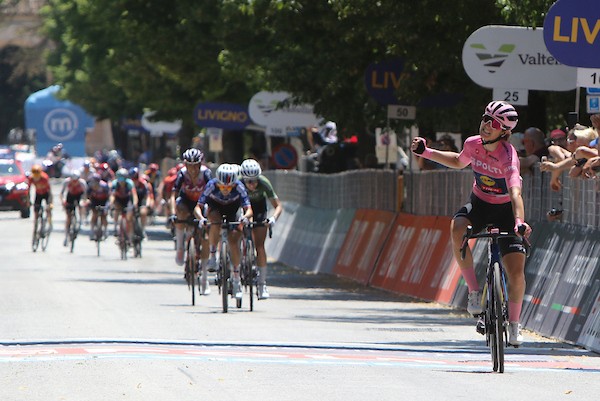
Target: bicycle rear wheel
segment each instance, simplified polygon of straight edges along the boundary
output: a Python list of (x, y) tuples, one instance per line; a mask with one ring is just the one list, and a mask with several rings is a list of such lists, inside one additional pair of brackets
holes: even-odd
[(500, 373), (504, 373), (504, 358), (505, 332), (503, 308), (503, 301), (501, 284), (500, 279), (500, 271), (499, 264), (495, 263), (493, 267), (494, 271), (494, 276), (491, 309), (491, 318), (492, 324), (490, 328), (492, 337), (491, 346), (493, 365), (494, 370)]
[(223, 313), (228, 313), (228, 307), (229, 295), (231, 292), (229, 276), (230, 276), (229, 269), (229, 264), (227, 243), (222, 241), (220, 245), (219, 262), (221, 273), (221, 287), (222, 303)]
[(196, 259), (195, 242), (193, 237), (187, 242), (186, 270), (185, 274), (188, 287), (191, 291), (192, 297), (192, 305), (195, 305), (195, 282), (196, 284), (195, 275)]
[(254, 262), (254, 245), (252, 240), (248, 239), (246, 242), (245, 247), (246, 255), (245, 259), (248, 291), (249, 295), (249, 306), (251, 312), (254, 308), (254, 296), (256, 280), (256, 272), (254, 269), (255, 260)]
[(70, 252), (73, 253), (75, 240), (77, 236), (78, 232), (78, 223), (77, 214), (74, 208), (72, 212), (71, 210), (71, 221), (69, 229), (69, 230)]
[(125, 222), (126, 217), (122, 215), (119, 227), (119, 244), (121, 257), (122, 261), (127, 259), (127, 253), (128, 249), (126, 229), (126, 220)]
[(98, 219), (94, 228), (94, 231), (96, 239), (95, 239), (97, 250), (97, 256), (100, 256), (100, 246), (103, 236), (102, 224), (99, 216)]
[(143, 231), (138, 217), (136, 216), (134, 219), (134, 228), (133, 243), (134, 257), (142, 257), (142, 247)]

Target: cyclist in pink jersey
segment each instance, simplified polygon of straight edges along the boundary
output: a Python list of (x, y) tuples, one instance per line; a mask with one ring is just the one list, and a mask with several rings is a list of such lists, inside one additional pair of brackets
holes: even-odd
[[(518, 233), (519, 226), (525, 226), (525, 236), (529, 236), (532, 230), (524, 220), (524, 205), (521, 193), (520, 163), (516, 150), (508, 141), (511, 132), (518, 124), (518, 114), (512, 105), (502, 101), (492, 101), (486, 107), (479, 128), (479, 134), (468, 138), (465, 142), (461, 152), (441, 151), (427, 148), (425, 138), (415, 137), (410, 148), (417, 155), (442, 164), (451, 168), (462, 169), (470, 164), (475, 177), (470, 201), (457, 212), (452, 219), (451, 228), (453, 251), (469, 290), (467, 311), (475, 316), (482, 313), (482, 294), (475, 274), (472, 254), (469, 248), (463, 261), (459, 252), (467, 225), (473, 226), (474, 233), (482, 230), (490, 223), (504, 231)], [(505, 238), (499, 240), (503, 263), (506, 269), (509, 286), (509, 343), (516, 346), (522, 344), (520, 317), (525, 289), (525, 276), (524, 272), (526, 251), (520, 238)]]

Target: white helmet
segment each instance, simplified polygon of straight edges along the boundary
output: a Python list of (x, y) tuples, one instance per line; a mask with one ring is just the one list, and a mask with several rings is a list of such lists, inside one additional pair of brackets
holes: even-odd
[(74, 180), (78, 180), (81, 176), (80, 171), (78, 170), (73, 170), (71, 173), (71, 179)]
[(256, 160), (252, 159), (247, 159), (242, 162), (241, 167), (241, 174), (243, 178), (255, 178), (259, 176), (262, 172), (260, 165)]
[(216, 173), (216, 177), (218, 181), (222, 184), (228, 185), (233, 183), (237, 180), (238, 169), (236, 165), (230, 164), (221, 164), (217, 169)]
[(186, 163), (193, 164), (198, 164), (202, 162), (204, 157), (204, 156), (203, 152), (198, 149), (194, 148), (190, 148), (183, 153), (183, 158)]
[(486, 107), (484, 113), (494, 118), (500, 122), (506, 130), (511, 130), (515, 128), (518, 122), (518, 114), (515, 109), (512, 105), (506, 102), (502, 101), (491, 101)]

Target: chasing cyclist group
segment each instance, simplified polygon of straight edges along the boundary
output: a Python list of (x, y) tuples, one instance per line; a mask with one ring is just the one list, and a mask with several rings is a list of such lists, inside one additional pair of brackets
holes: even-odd
[[(238, 221), (246, 225), (252, 221), (265, 224), (251, 228), (256, 251), (256, 265), (258, 276), (258, 299), (269, 299), (269, 294), (266, 283), (267, 273), (267, 258), (264, 245), (268, 228), (273, 226), (284, 209), (270, 182), (263, 174), (259, 163), (253, 159), (246, 159), (240, 165), (224, 163), (218, 166), (214, 178), (212, 172), (204, 163), (204, 153), (199, 149), (191, 148), (182, 153), (181, 163), (170, 169), (162, 180), (158, 164), (151, 164), (142, 172), (137, 166), (130, 169), (120, 168), (114, 173), (107, 163), (94, 163), (86, 160), (81, 170), (74, 170), (63, 182), (59, 198), (66, 214), (64, 246), (66, 246), (71, 210), (77, 208), (81, 217), (90, 214), (90, 226), (95, 228), (99, 218), (104, 240), (108, 234), (107, 212), (113, 210), (114, 231), (116, 235), (120, 216), (126, 216), (127, 237), (131, 242), (133, 234), (133, 219), (138, 217), (142, 232), (141, 237), (146, 238), (145, 230), (149, 217), (156, 213), (168, 214), (167, 226), (174, 225), (176, 248), (175, 262), (181, 267), (184, 263), (185, 251), (184, 246), (185, 226), (183, 222), (189, 219), (195, 219), (201, 227), (207, 229), (208, 235), (202, 236), (199, 269), (201, 287), (200, 292), (204, 295), (210, 295), (208, 273), (216, 270), (216, 253), (220, 232), (220, 224), (224, 218), (229, 222)], [(36, 220), (43, 201), (47, 205), (48, 231), (52, 230), (53, 196), (49, 177), (40, 165), (32, 165), (29, 181), (30, 188), (35, 188), (34, 215)], [(240, 230), (232, 230), (228, 236), (232, 268), (233, 287), (232, 297), (242, 298), (242, 287), (240, 281)], [(90, 240), (96, 240), (96, 230), (90, 230)]]

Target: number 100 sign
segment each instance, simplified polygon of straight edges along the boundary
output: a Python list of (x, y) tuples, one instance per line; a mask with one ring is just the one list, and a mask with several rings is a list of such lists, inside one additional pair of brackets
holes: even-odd
[(577, 86), (581, 87), (596, 88), (600, 88), (600, 68), (577, 68)]

